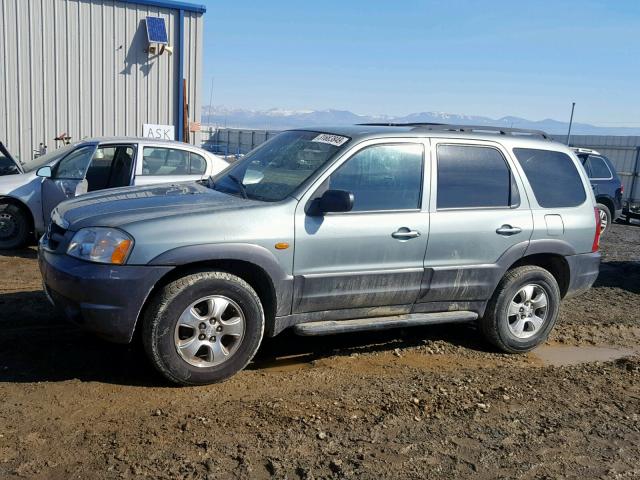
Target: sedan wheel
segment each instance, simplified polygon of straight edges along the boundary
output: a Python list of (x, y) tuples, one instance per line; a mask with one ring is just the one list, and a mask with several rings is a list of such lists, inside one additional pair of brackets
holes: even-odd
[(26, 216), (20, 208), (12, 204), (0, 204), (0, 249), (14, 249), (22, 247), (27, 242), (29, 234), (29, 223)]

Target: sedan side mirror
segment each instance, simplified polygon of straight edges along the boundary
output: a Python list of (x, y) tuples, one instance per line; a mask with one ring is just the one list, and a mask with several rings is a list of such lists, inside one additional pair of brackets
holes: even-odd
[(354, 196), (352, 192), (341, 190), (327, 190), (321, 197), (314, 200), (312, 207), (312, 214), (314, 213), (320, 215), (327, 213), (334, 213), (347, 212), (352, 210), (354, 203)]
[(51, 178), (53, 174), (52, 172), (52, 168), (49, 166), (44, 166), (40, 168), (36, 171), (36, 175), (43, 178)]

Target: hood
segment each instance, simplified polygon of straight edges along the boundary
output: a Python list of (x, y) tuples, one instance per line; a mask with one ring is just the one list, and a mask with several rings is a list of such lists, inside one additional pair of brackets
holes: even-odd
[(11, 175), (16, 174), (20, 174), (24, 173), (24, 171), (21, 164), (13, 158), (4, 145), (0, 141), (0, 176)]
[(261, 202), (245, 199), (222, 193), (193, 182), (194, 183), (158, 184), (146, 187), (126, 187), (88, 194), (60, 203), (53, 214), (62, 220), (66, 228), (74, 231), (84, 227), (94, 226), (123, 227), (129, 224), (149, 220), (202, 213), (211, 213), (217, 210), (245, 208), (261, 204)]
[[(0, 195), (9, 195), (23, 199), (28, 198), (34, 194), (36, 190), (35, 184), (38, 184), (42, 182), (42, 178), (38, 177), (32, 171), (27, 173), (7, 174), (0, 176)], [(37, 191), (39, 195), (39, 189)]]

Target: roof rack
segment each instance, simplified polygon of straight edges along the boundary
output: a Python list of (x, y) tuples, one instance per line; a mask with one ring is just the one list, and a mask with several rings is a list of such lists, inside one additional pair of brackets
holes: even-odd
[(414, 127), (417, 129), (424, 129), (438, 131), (447, 131), (470, 132), (480, 133), (485, 132), (497, 133), (501, 135), (522, 135), (539, 136), (545, 139), (552, 139), (546, 132), (539, 130), (500, 127), (480, 125), (464, 125), (433, 123), (423, 123), (419, 122), (417, 123), (363, 123), (357, 125), (368, 126), (406, 127)]

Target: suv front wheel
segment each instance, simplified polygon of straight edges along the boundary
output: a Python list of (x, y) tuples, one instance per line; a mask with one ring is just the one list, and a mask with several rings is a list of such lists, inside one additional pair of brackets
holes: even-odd
[(218, 271), (206, 271), (189, 274), (166, 285), (152, 298), (146, 310), (143, 321), (143, 342), (147, 354), (158, 371), (172, 382), (184, 385), (200, 385), (218, 382), (226, 379), (244, 368), (255, 354), (261, 342), (264, 330), (264, 313), (259, 297), (249, 284), (235, 275)]
[(484, 316), (480, 321), (481, 330), (488, 341), (503, 351), (510, 353), (520, 353), (529, 351), (544, 342), (548, 337), (557, 320), (561, 296), (557, 281), (547, 270), (537, 266), (521, 266), (508, 271), (501, 281), (488, 305)]

